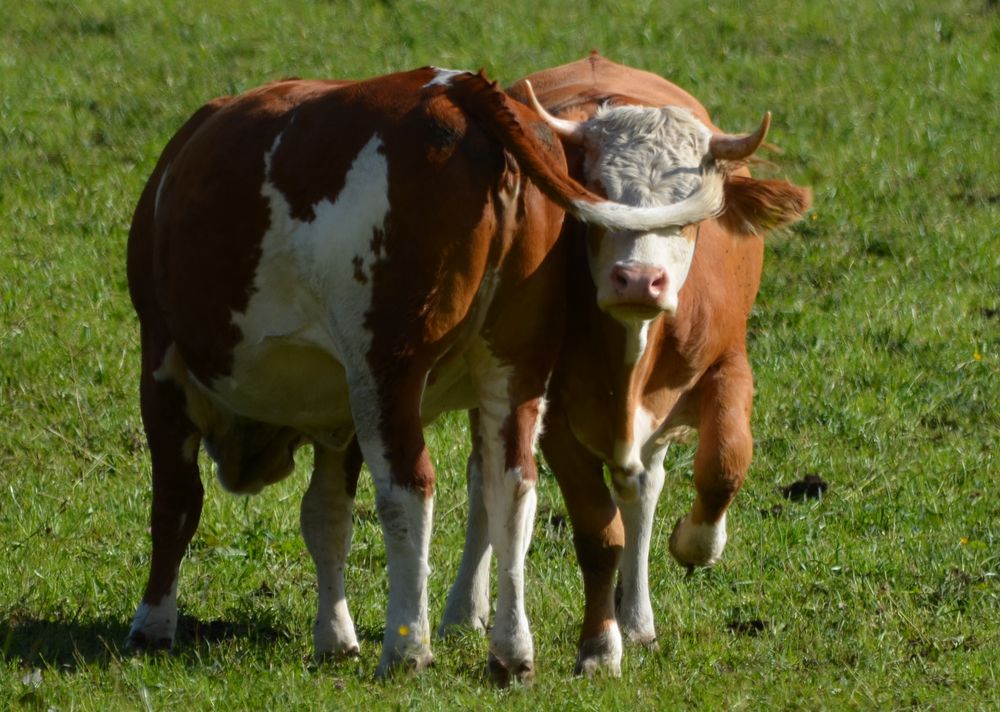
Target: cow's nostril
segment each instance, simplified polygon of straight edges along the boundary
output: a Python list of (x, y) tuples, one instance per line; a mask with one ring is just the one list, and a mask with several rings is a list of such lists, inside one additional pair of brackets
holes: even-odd
[(654, 276), (649, 285), (649, 291), (653, 296), (658, 296), (666, 289), (667, 283), (666, 272), (661, 271)]
[(612, 269), (611, 280), (616, 291), (621, 294), (628, 288), (630, 281), (626, 271), (622, 268), (617, 266)]

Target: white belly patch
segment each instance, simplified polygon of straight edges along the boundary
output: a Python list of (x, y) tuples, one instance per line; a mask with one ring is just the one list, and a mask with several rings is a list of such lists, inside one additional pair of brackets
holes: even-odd
[(363, 325), (372, 300), (372, 270), (380, 257), (372, 249), (373, 235), (384, 228), (390, 209), (388, 194), (388, 164), (379, 135), (374, 135), (360, 151), (346, 175), (343, 188), (335, 200), (324, 199), (312, 206), (314, 220), (306, 222), (293, 218), (287, 198), (269, 181), (271, 157), (282, 141), (280, 135), (265, 159), (267, 179), (260, 190), (270, 203), (271, 225), (261, 243), (261, 255), (255, 275), (253, 293), (244, 313), (233, 312), (232, 321), (244, 336), (234, 349), (232, 374), (214, 380), (212, 390), (218, 398), (242, 416), (305, 428), (336, 427), (350, 422), (345, 366), (362, 362), (371, 345), (371, 334)]

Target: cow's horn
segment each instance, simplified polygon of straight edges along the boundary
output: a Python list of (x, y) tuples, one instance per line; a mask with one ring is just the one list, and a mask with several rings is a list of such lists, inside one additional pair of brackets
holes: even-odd
[(560, 119), (553, 116), (540, 104), (534, 92), (530, 81), (524, 79), (524, 82), (529, 100), (533, 108), (548, 125), (561, 137), (571, 143), (582, 144), (584, 137), (583, 122)]
[(736, 161), (745, 159), (754, 154), (763, 142), (768, 132), (771, 119), (771, 112), (766, 112), (758, 129), (753, 134), (734, 135), (721, 133), (712, 135), (709, 145), (709, 152), (714, 158), (719, 159)]

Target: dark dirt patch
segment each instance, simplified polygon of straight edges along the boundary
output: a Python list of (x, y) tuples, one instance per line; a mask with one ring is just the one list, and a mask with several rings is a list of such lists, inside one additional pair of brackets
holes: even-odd
[(769, 508), (763, 508), (759, 510), (759, 512), (763, 518), (777, 518), (783, 515), (783, 506), (780, 504), (776, 504)]
[(742, 635), (752, 637), (758, 636), (766, 631), (770, 626), (766, 621), (759, 619), (752, 619), (748, 620), (734, 620), (727, 623), (727, 629), (735, 635)]
[(546, 525), (552, 529), (558, 531), (565, 529), (567, 523), (565, 515), (554, 512), (550, 513), (546, 521)]
[(1000, 318), (1000, 308), (982, 307), (979, 311), (980, 315), (984, 318), (989, 319), (995, 319)]
[(808, 499), (821, 499), (829, 487), (828, 483), (819, 476), (815, 474), (807, 474), (805, 477), (785, 487), (780, 488), (783, 495), (786, 499), (797, 501), (804, 501)]

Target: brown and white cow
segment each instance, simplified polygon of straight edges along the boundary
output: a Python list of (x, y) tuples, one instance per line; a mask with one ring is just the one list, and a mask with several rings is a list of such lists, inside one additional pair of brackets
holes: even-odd
[[(691, 428), (698, 430), (699, 442), (694, 467), (695, 500), (690, 512), (679, 520), (670, 539), (670, 552), (683, 566), (713, 565), (726, 544), (726, 510), (745, 478), (753, 450), (749, 423), (753, 385), (746, 349), (747, 319), (760, 282), (765, 231), (797, 220), (810, 205), (810, 192), (781, 180), (753, 180), (744, 165), (766, 136), (769, 115), (752, 136), (730, 136), (716, 129), (704, 108), (689, 94), (661, 77), (611, 62), (597, 55), (531, 75), (511, 88), (511, 94), (535, 106), (564, 141), (572, 173), (592, 189), (617, 202), (638, 206), (670, 205), (719, 182), (723, 203), (666, 228), (649, 231), (611, 231), (569, 220), (564, 230), (571, 243), (567, 333), (549, 389), (542, 450), (558, 481), (573, 524), (575, 546), (583, 574), (586, 601), (576, 671), (588, 674), (601, 670), (618, 674), (623, 637), (648, 644), (656, 641), (647, 572), (654, 509), (664, 481), (664, 456), (669, 443)], [(463, 561), (446, 609), (445, 625), (477, 625), (478, 612), (486, 610), (485, 565), (489, 551), (474, 497)], [(621, 597), (616, 615), (614, 578), (621, 564)], [(604, 482), (604, 465), (611, 471), (611, 491)], [(474, 453), (469, 479), (478, 476)]]
[(531, 675), (534, 655), (523, 602), (523, 560), (532, 528), (536, 473), (533, 454), (546, 386), (562, 331), (565, 254), (559, 240), (564, 208), (581, 217), (618, 228), (667, 225), (717, 199), (704, 190), (683, 206), (635, 210), (601, 200), (568, 177), (562, 146), (539, 116), (475, 74), (426, 68), (356, 83), (288, 80), (215, 101), (199, 110), (167, 145), (137, 205), (128, 242), (129, 290), (142, 327), (141, 411), (152, 457), (152, 558), (148, 583), (129, 632), (132, 645), (171, 645), (177, 622), (176, 594), (179, 563), (200, 519), (203, 491), (196, 457), (201, 443), (216, 462), (220, 481), (230, 491), (250, 494), (290, 474), (297, 445), (309, 441), (316, 451), (313, 475), (301, 507), (302, 532), (317, 569), (319, 598), (313, 639), (317, 654), (346, 655), (359, 649), (345, 598), (343, 572), (351, 535), (351, 510), (362, 456), (372, 472), (387, 551), (389, 595), (380, 675), (401, 664), (419, 668), (430, 662), (427, 583), (434, 478), (421, 427), (445, 409), (476, 408), (484, 485), (489, 497), (489, 538), (501, 564), (497, 623), (492, 632), (491, 663), (499, 678)]

